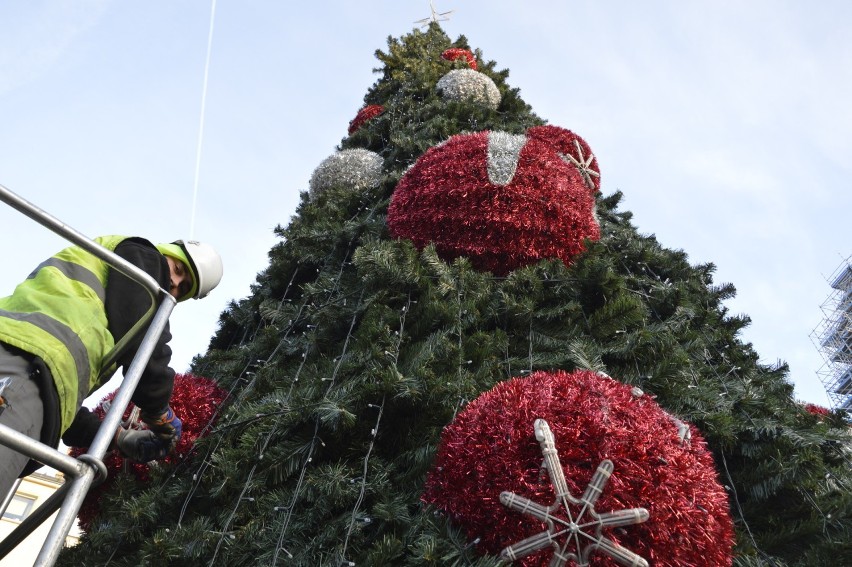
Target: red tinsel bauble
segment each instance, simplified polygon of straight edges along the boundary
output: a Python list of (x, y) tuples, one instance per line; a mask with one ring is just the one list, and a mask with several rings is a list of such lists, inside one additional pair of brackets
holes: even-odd
[[(176, 374), (170, 406), (182, 421), (182, 435), (173, 453), (158, 463), (179, 463), (192, 451), (195, 441), (208, 433), (220, 406), (227, 395), (226, 391), (220, 388), (210, 379), (189, 374)], [(109, 475), (104, 482), (90, 490), (85, 499), (78, 515), (80, 528), (84, 531), (88, 531), (100, 510), (99, 502), (102, 495), (110, 490), (116, 474), (123, 471), (132, 473), (141, 484), (149, 481), (149, 465), (123, 459), (116, 449), (105, 454), (104, 461)], [(100, 418), (104, 417), (116, 392), (112, 392), (103, 398), (94, 411)], [(78, 456), (87, 450), (80, 448), (73, 448), (68, 452), (73, 456)], [(134, 406), (132, 402), (125, 412), (123, 419), (127, 420)]]
[[(822, 423), (829, 419), (832, 414), (832, 410), (822, 405), (811, 403), (800, 402), (802, 408), (809, 414), (815, 418), (818, 422)], [(852, 431), (852, 424), (847, 423), (849, 430)], [(852, 448), (852, 441), (846, 443)]]
[(829, 409), (817, 404), (809, 403), (804, 404), (804, 409), (809, 413), (813, 415), (821, 417), (829, 415), (831, 413)]
[[(545, 523), (501, 505), (500, 494), (505, 490), (549, 507), (556, 497), (532, 426), (536, 419), (545, 419), (553, 433), (558, 454), (570, 493), (579, 499), (599, 464), (606, 458), (612, 461), (615, 469), (594, 506), (598, 514), (633, 508), (646, 508), (650, 518), (643, 523), (603, 529), (603, 535), (644, 558), (651, 566), (728, 566), (732, 564), (733, 528), (727, 495), (719, 483), (711, 454), (697, 430), (672, 418), (648, 396), (610, 378), (589, 371), (537, 373), (503, 382), (470, 403), (444, 430), (433, 470), (428, 477), (422, 500), (443, 511), (456, 524), (463, 528), (482, 553), (499, 554), (502, 549), (545, 530)], [(554, 553), (549, 547), (517, 561), (524, 566), (547, 565)], [(590, 566), (618, 565), (603, 552), (592, 553)]]
[(441, 53), (441, 57), (449, 61), (453, 61), (460, 58), (466, 58), (469, 68), (473, 70), (477, 70), (477, 64), (475, 58), (470, 50), (459, 48), (450, 48)]
[(359, 110), (359, 111), (354, 119), (349, 123), (348, 134), (351, 135), (356, 131), (367, 121), (381, 114), (385, 110), (383, 105), (368, 105)]
[(448, 261), (460, 256), (468, 257), (476, 268), (501, 275), (544, 259), (560, 259), (567, 265), (583, 250), (585, 239), (598, 240), (600, 232), (594, 209), (595, 186), (588, 187), (582, 170), (569, 157), (575, 139), (585, 151), (589, 147), (572, 132), (556, 127), (529, 129), (527, 136), (488, 131), (453, 136), (445, 142), (428, 150), (405, 174), (396, 187), (388, 210), (387, 223), (393, 237), (411, 239), (419, 249), (433, 242), (439, 254)]

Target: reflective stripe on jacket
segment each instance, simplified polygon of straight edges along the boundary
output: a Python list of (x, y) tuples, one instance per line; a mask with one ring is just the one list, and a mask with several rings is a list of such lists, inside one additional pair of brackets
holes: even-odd
[[(17, 287), (11, 296), (0, 299), (0, 340), (42, 358), (53, 375), (60, 403), (61, 431), (65, 431), (70, 425), (87, 394), (97, 386), (105, 356), (113, 348), (115, 341), (109, 330), (105, 307), (106, 287), (110, 266), (82, 248), (74, 246), (67, 248), (38, 266), (28, 278)], [(94, 240), (111, 251), (127, 237), (107, 235)]]

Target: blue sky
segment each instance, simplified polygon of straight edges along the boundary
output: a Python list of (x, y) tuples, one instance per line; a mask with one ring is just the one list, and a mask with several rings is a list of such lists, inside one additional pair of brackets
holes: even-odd
[[(452, 39), (462, 34), (500, 69), (510, 69), (509, 82), (540, 117), (585, 137), (599, 159), (605, 195), (620, 189), (640, 231), (688, 254), (692, 263), (715, 262), (717, 282), (733, 282), (739, 295), (726, 306), (754, 320), (744, 334), (766, 363), (787, 360), (799, 399), (824, 404), (829, 403), (817, 373), (824, 363), (810, 336), (824, 316), (820, 307), (830, 292), (827, 279), (850, 253), (850, 178), (852, 74), (852, 4), (838, 0), (807, 4), (791, 1), (544, 1), (514, 2), (438, 0), (436, 11), (454, 11), (442, 26)], [(216, 2), (200, 162), (197, 155), (212, 1), (35, 0), (0, 3), (0, 183), (87, 235), (138, 234), (160, 242), (193, 235), (220, 248), (227, 269), (222, 284), (207, 300), (180, 304), (172, 317), (174, 368), (185, 371), (193, 355), (204, 351), (228, 302), (248, 295), (256, 274), (265, 268), (275, 225), (288, 223), (315, 167), (334, 151), (376, 77), (375, 49), (386, 49), (386, 37), (406, 34), (431, 13), (428, 0), (290, 3), (267, 0)], [(0, 294), (6, 294), (41, 260), (65, 244), (57, 237), (9, 208), (0, 207), (3, 269), (0, 275)]]

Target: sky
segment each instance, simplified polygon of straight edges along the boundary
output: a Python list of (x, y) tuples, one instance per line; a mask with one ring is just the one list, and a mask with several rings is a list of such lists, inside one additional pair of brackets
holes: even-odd
[[(852, 122), (852, 3), (841, 0), (805, 3), (788, 0), (647, 1), (531, 0), (523, 3), (491, 0), (437, 0), (436, 12), (451, 12), (441, 26), (453, 40), (462, 35), (500, 69), (509, 69), (508, 82), (545, 121), (578, 132), (590, 145), (600, 163), (603, 193), (624, 192), (621, 209), (634, 212), (633, 224), (668, 247), (685, 251), (692, 264), (715, 263), (715, 283), (733, 282), (738, 295), (725, 303), (732, 314), (748, 314), (753, 322), (743, 333), (766, 364), (787, 361), (799, 400), (829, 405), (819, 374), (827, 369), (812, 336), (822, 325), (830, 278), (850, 254)], [(222, 283), (207, 299), (179, 304), (171, 318), (174, 369), (186, 372), (193, 356), (204, 352), (228, 303), (249, 296), (257, 274), (265, 269), (275, 226), (288, 224), (315, 168), (336, 150), (369, 87), (377, 80), (375, 50), (387, 50), (387, 38), (407, 34), (432, 13), (427, 0), (375, 0), (284, 3), (272, 0), (146, 0), (35, 0), (0, 4), (0, 183), (85, 235), (140, 235), (159, 243), (192, 236), (218, 248), (226, 266)], [(0, 295), (6, 295), (44, 258), (65, 246), (63, 239), (0, 203)], [(89, 398), (96, 401), (113, 385)]]

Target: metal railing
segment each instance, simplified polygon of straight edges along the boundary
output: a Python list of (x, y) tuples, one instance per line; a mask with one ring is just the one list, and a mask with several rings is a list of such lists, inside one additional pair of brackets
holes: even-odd
[(76, 518), (85, 497), (91, 487), (105, 479), (107, 472), (102, 460), (107, 451), (133, 393), (176, 304), (176, 300), (147, 273), (0, 185), (0, 200), (71, 242), (91, 253), (142, 286), (150, 295), (152, 306), (106, 357), (102, 368), (109, 369), (150, 320), (150, 325), (145, 333), (120, 386), (87, 453), (75, 458), (28, 437), (0, 423), (0, 443), (66, 474), (65, 484), (0, 543), (0, 560), (57, 510), (59, 511), (34, 565), (41, 567), (48, 567), (54, 565)]

